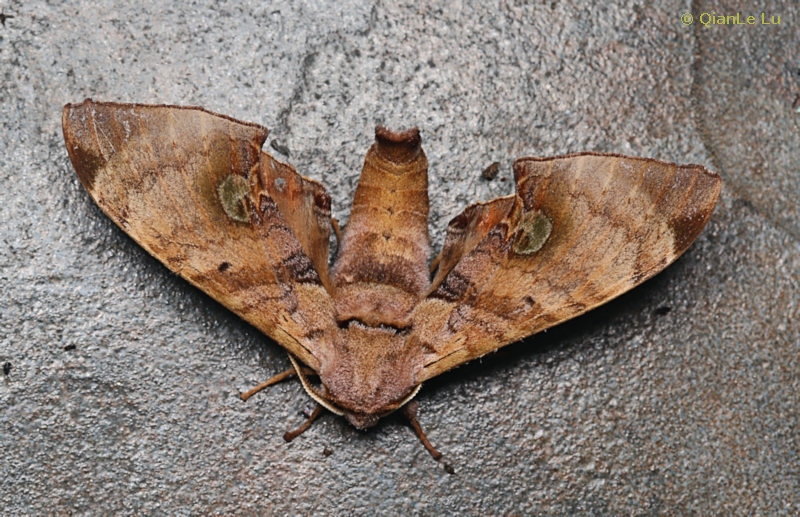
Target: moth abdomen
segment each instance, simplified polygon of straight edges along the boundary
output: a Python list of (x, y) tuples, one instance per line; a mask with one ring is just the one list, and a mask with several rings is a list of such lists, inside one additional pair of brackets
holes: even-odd
[(350, 216), (333, 270), (334, 295), (338, 322), (354, 319), (370, 325), (386, 324), (397, 327), (407, 326), (412, 309), (429, 285), (428, 261), (430, 250), (427, 222), (429, 207), (427, 191), (427, 160), (421, 148), (419, 132), (415, 129), (397, 133), (378, 127), (376, 131), (376, 141), (367, 154), (353, 202)]

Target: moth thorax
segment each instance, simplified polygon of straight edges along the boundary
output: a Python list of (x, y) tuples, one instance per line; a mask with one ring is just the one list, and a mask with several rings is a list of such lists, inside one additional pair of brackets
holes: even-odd
[(335, 354), (320, 372), (320, 377), (332, 402), (345, 411), (353, 414), (353, 418), (366, 425), (353, 424), (365, 428), (370, 420), (367, 415), (380, 415), (393, 410), (414, 390), (413, 380), (414, 352), (407, 344), (407, 334), (394, 329), (383, 327), (371, 327), (354, 321), (341, 331), (335, 346)]

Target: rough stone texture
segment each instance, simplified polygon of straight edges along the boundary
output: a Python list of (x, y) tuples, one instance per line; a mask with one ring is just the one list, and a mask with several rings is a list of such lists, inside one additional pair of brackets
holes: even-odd
[[(795, 514), (800, 511), (799, 424), (800, 388), (800, 251), (798, 217), (799, 48), (798, 3), (753, 5), (624, 2), (594, 7), (573, 0), (532, 6), (451, 1), (446, 8), (396, 2), (196, 3), (191, 7), (132, 7), (126, 2), (0, 3), (8, 18), (0, 29), (0, 137), (4, 151), (0, 180), (0, 360), (12, 368), (0, 381), (0, 506), (5, 514), (52, 513), (402, 513)], [(80, 185), (65, 154), (60, 128), (61, 105), (86, 98), (197, 105), (266, 125), (300, 171), (325, 183), (334, 200), (334, 215), (345, 221), (363, 157), (377, 121), (399, 127), (420, 125), (431, 166), (432, 236), (439, 247), (446, 222), (468, 203), (510, 193), (510, 162), (515, 157), (587, 150), (612, 151), (708, 165), (722, 173), (726, 188), (709, 226), (684, 258), (647, 284), (590, 314), (435, 380), (420, 393), (421, 423), (457, 472), (451, 476), (430, 458), (399, 417), (363, 434), (329, 414), (288, 446), (280, 435), (300, 423), (309, 401), (297, 383), (283, 383), (243, 404), (237, 394), (289, 365), (280, 348), (161, 266), (105, 218)], [(780, 26), (683, 26), (680, 14), (780, 14)], [(488, 182), (479, 173), (493, 161), (501, 162), (500, 177)]]

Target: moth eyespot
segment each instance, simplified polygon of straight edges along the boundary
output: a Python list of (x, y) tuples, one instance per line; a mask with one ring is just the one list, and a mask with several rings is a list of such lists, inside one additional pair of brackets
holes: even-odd
[(235, 174), (231, 174), (224, 179), (218, 186), (218, 191), (223, 209), (228, 217), (236, 221), (245, 223), (250, 221), (250, 215), (246, 200), (249, 191), (247, 180), (243, 177)]
[(286, 180), (283, 178), (276, 178), (274, 181), (275, 186), (278, 191), (282, 193), (286, 187)]
[(552, 222), (541, 210), (535, 210), (530, 212), (525, 213), (521, 222), (519, 228), (513, 247), (514, 253), (525, 255), (530, 255), (540, 250), (550, 236), (552, 229)]
[(231, 264), (228, 262), (223, 262), (219, 264), (218, 269), (219, 272), (224, 272), (230, 268)]

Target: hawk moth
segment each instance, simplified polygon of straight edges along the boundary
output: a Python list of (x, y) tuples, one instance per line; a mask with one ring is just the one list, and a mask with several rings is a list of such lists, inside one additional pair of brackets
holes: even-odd
[[(268, 129), (195, 107), (92, 102), (64, 106), (63, 133), (70, 158), (79, 178), (99, 207), (141, 246), (172, 270), (240, 316), (286, 349), (307, 392), (319, 402), (363, 430), (411, 400), (423, 382), (461, 364), (581, 314), (624, 293), (664, 269), (690, 246), (711, 216), (721, 190), (721, 177), (699, 165), (681, 165), (613, 154), (583, 153), (546, 158), (520, 158), (513, 163), (516, 194), (469, 206), (449, 223), (441, 252), (430, 267), (428, 165), (418, 129), (395, 132), (379, 127), (366, 157), (346, 227), (341, 235), (331, 218), (330, 198), (321, 184), (303, 176), (262, 149)], [(319, 377), (321, 388), (310, 386), (297, 360)], [(339, 237), (338, 254), (329, 268), (331, 230)]]

